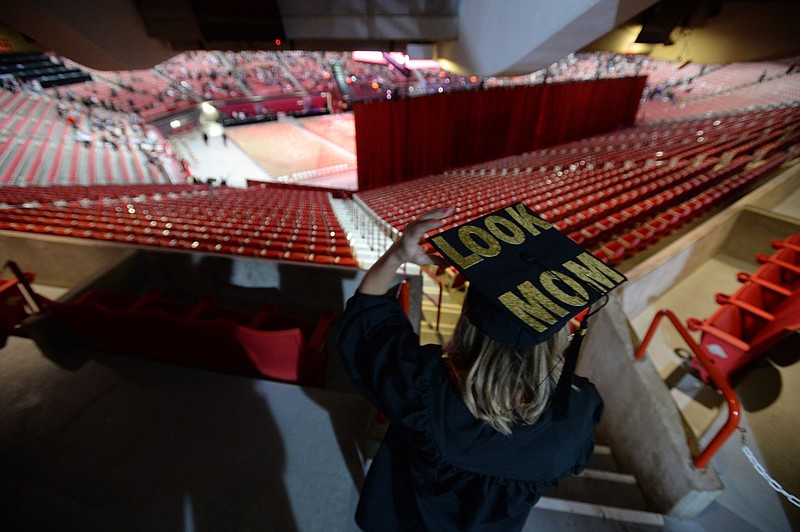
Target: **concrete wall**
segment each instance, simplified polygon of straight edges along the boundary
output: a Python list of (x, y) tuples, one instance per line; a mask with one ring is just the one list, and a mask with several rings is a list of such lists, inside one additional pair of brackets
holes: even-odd
[(691, 460), (691, 454), (701, 442), (688, 430), (666, 385), (653, 364), (648, 359), (634, 361), (633, 355), (640, 342), (628, 321), (643, 312), (651, 302), (663, 296), (676, 283), (713, 257), (724, 254), (751, 263), (756, 252), (771, 253), (770, 240), (800, 231), (800, 219), (776, 212), (787, 197), (797, 195), (800, 167), (795, 165), (691, 231), (625, 272), (629, 280), (591, 324), (578, 371), (596, 383), (608, 406), (599, 429), (601, 437), (609, 443), (622, 468), (635, 476), (643, 492), (660, 511), (672, 517), (691, 518), (702, 512), (724, 488), (711, 465), (704, 470), (697, 470)]
[(70, 288), (90, 277), (99, 274), (120, 261), (132, 255), (135, 248), (78, 238), (57, 237), (10, 231), (0, 231), (0, 258), (4, 264), (8, 260), (14, 260), (22, 270), (36, 272), (35, 283), (64, 288)]
[(721, 492), (723, 485), (713, 469), (698, 470), (693, 465), (683, 423), (674, 401), (659, 374), (648, 360), (636, 361), (633, 356), (637, 345), (618, 297), (612, 297), (607, 305), (591, 322), (577, 373), (587, 377), (596, 385), (606, 404), (602, 420), (597, 429), (600, 438), (610, 446), (621, 469), (634, 475), (644, 495), (658, 511), (669, 516), (683, 519), (692, 518), (700, 514)]

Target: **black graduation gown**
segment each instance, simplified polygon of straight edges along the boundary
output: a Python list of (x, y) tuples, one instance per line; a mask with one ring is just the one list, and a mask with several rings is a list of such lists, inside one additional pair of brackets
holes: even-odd
[(472, 416), (464, 404), (441, 358), (441, 347), (437, 345), (422, 346), (399, 305), (390, 296), (372, 296), (358, 293), (350, 299), (340, 324), (337, 342), (340, 353), (356, 385), (392, 422), (367, 474), (356, 514), (356, 521), (364, 530), (497, 531), (507, 532), (522, 529), (532, 507), (545, 489), (555, 486), (558, 479), (582, 472), (594, 448), (593, 426), (599, 421), (603, 403), (596, 389), (588, 380), (577, 377), (573, 386), (568, 419), (555, 422), (548, 408), (534, 426), (516, 426), (510, 436), (504, 435)]

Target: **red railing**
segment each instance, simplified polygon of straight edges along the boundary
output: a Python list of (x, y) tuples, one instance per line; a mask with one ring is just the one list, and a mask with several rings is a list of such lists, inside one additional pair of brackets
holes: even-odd
[(692, 459), (696, 468), (705, 468), (711, 459), (730, 436), (738, 428), (740, 417), (740, 402), (734, 391), (727, 380), (715, 367), (708, 354), (697, 343), (673, 312), (668, 309), (661, 309), (656, 314), (640, 346), (634, 355), (637, 360), (643, 359), (646, 350), (661, 320), (665, 316), (670, 320), (697, 359), (707, 371), (712, 382), (721, 392), (728, 405), (728, 418), (726, 422), (704, 449)]
[(8, 260), (2, 270), (9, 268), (17, 279), (0, 279), (0, 348), (5, 346), (7, 338), (14, 334), (20, 334), (18, 327), (24, 319), (40, 310), (41, 301), (32, 290), (30, 286), (36, 275), (32, 272), (22, 272), (15, 262)]

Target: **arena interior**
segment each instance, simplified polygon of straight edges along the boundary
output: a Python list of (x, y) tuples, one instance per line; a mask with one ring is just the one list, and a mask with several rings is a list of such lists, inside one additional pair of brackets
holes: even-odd
[[(527, 520), (526, 530), (800, 531), (800, 413), (800, 72), (800, 4), (789, 1), (584, 0), (566, 3), (447, 0), (398, 3), (387, 0), (224, 2), (115, 0), (102, 4), (37, 0), (4, 7), (0, 17), (0, 237), (4, 267), (0, 287), (0, 525), (5, 530), (222, 530), (351, 531), (360, 487), (386, 425), (348, 379), (335, 351), (337, 318), (362, 276), (412, 219), (435, 206), (455, 206), (447, 228), (521, 202), (629, 279), (596, 314), (577, 369), (596, 384), (607, 404), (590, 468), (546, 493)], [(405, 267), (396, 273), (405, 307), (424, 344), (448, 341), (467, 287), (454, 269)]]

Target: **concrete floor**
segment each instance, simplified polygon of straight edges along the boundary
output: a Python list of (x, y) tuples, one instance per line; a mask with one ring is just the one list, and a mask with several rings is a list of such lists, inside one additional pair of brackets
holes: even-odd
[[(272, 176), (260, 166), (231, 138), (223, 142), (222, 129), (218, 127), (209, 132), (208, 143), (204, 142), (200, 130), (195, 130), (172, 137), (171, 141), (180, 155), (189, 162), (191, 174), (204, 181), (210, 178), (219, 179), (224, 178), (229, 186), (245, 188), (248, 181), (278, 182), (277, 176)], [(303, 180), (301, 184), (308, 186), (316, 186), (349, 190), (356, 190), (358, 185), (356, 169)], [(277, 133), (273, 133), (275, 122), (240, 127), (258, 128), (265, 144), (269, 144)], [(297, 161), (301, 165), (305, 165), (305, 170), (315, 170), (317, 162), (312, 156), (306, 161)], [(318, 117), (312, 117), (292, 121), (299, 126)], [(347, 153), (345, 148), (335, 146), (334, 149)], [(329, 142), (320, 138), (317, 142), (322, 143)], [(353, 120), (348, 114), (345, 119)]]
[(112, 356), (96, 356), (79, 367), (67, 371), (42, 355), (28, 339), (11, 338), (0, 357), (0, 373), (3, 383), (0, 400), (0, 530), (134, 530), (138, 531), (251, 530), (353, 530), (352, 516), (363, 477), (362, 445), (373, 415), (371, 406), (360, 396), (227, 376)]

